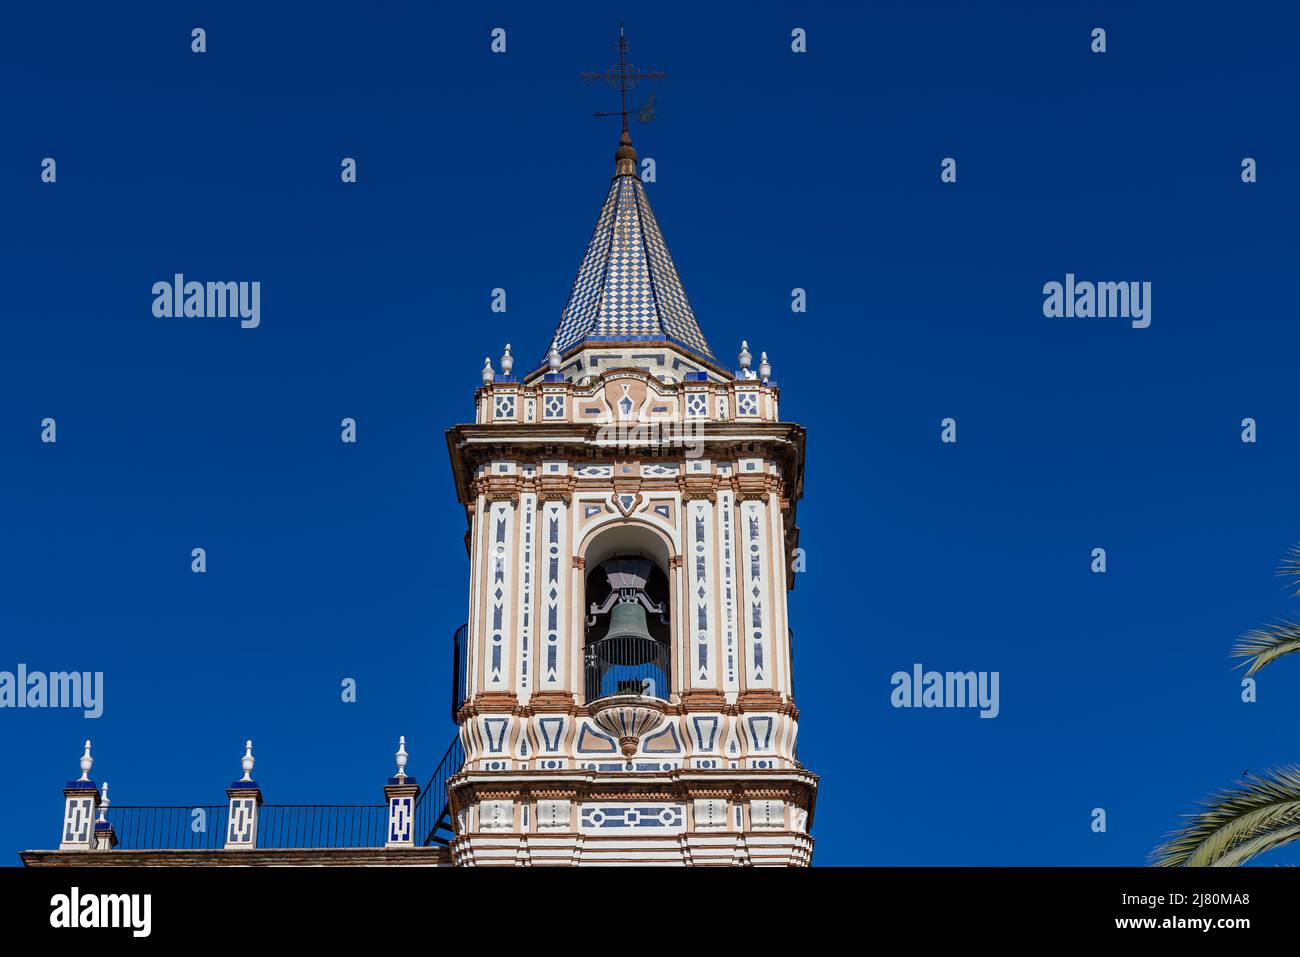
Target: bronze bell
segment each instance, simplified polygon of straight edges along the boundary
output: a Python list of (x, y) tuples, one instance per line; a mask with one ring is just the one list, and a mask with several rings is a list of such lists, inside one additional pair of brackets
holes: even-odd
[(652, 640), (647, 624), (645, 610), (639, 601), (619, 601), (612, 610), (606, 639), (633, 638)]

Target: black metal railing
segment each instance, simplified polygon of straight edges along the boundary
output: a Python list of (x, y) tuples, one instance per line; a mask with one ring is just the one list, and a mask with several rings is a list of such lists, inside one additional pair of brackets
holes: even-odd
[(468, 693), (467, 622), (455, 630), (452, 643), (453, 658), (451, 672), (451, 720), (455, 723), (457, 719), (457, 714), (467, 698)]
[(115, 829), (120, 850), (137, 850), (179, 849), (184, 850), (221, 850), (226, 839), (228, 805), (168, 806), (130, 806), (113, 804), (108, 810), (106, 817)]
[(465, 756), (460, 738), (456, 735), (419, 796), (415, 811), (415, 835), (424, 835), (423, 846), (448, 844), (454, 835), (446, 786), (448, 779), (460, 771), (464, 764)]
[(585, 699), (589, 703), (602, 698), (619, 694), (635, 694), (667, 700), (670, 692), (670, 655), (668, 645), (650, 638), (626, 636), (599, 639), (587, 644), (584, 650), (584, 683)]
[[(264, 804), (259, 807), (256, 847), (270, 849), (336, 849), (382, 847), (386, 844), (387, 805), (288, 805)], [(229, 805), (129, 806), (112, 804), (106, 814), (118, 838), (119, 850), (221, 850), (225, 846)], [(455, 737), (420, 794), (415, 809), (415, 833), (423, 838), (421, 845), (446, 845), (454, 835), (446, 789), (447, 780), (464, 765), (464, 752), (459, 737)]]
[(266, 804), (259, 809), (257, 847), (292, 849), (355, 848), (382, 847), (385, 843), (388, 810), (386, 805), (276, 805)]
[[(312, 849), (380, 847), (384, 846), (387, 821), (387, 805), (283, 805), (263, 804), (258, 811), (257, 847), (277, 849)], [(221, 850), (225, 844), (229, 806), (113, 806), (109, 807), (107, 818), (113, 825), (118, 838), (118, 848), (124, 850)]]

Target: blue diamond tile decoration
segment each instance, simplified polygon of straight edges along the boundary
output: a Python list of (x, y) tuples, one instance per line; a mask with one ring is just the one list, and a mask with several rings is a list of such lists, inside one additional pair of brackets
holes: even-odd
[(627, 174), (615, 176), (553, 339), (561, 354), (581, 342), (670, 341), (697, 357), (717, 362), (700, 329), (639, 177)]

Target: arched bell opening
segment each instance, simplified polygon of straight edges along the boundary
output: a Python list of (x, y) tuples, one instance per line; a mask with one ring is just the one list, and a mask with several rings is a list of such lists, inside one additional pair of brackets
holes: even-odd
[(623, 527), (597, 539), (588, 550), (584, 608), (586, 612), (583, 670), (585, 699), (588, 703), (616, 695), (633, 695), (668, 700), (671, 692), (671, 655), (670, 590), (667, 572), (656, 559), (664, 547), (657, 537), (633, 528)]

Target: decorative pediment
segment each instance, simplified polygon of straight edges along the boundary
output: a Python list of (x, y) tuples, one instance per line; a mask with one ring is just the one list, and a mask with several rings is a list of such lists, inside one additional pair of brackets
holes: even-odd
[(612, 498), (612, 502), (614, 506), (620, 513), (626, 517), (631, 515), (642, 504), (642, 495), (638, 492), (617, 492)]

